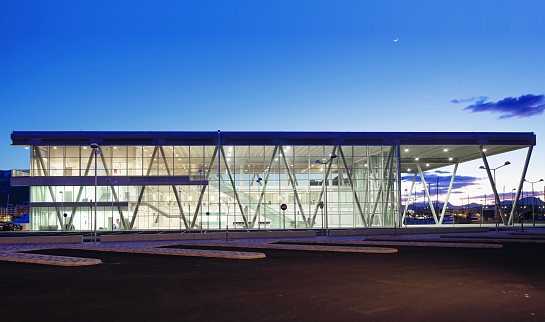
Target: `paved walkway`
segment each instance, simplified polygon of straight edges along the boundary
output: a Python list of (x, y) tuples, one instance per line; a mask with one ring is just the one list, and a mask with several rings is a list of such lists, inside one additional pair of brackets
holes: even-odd
[[(241, 239), (188, 240), (166, 241), (92, 243), (71, 244), (11, 245), (0, 245), (0, 260), (8, 261), (63, 266), (83, 266), (101, 264), (100, 259), (47, 255), (28, 253), (36, 250), (51, 249), (70, 249), (115, 252), (168, 255), (177, 256), (191, 256), (228, 259), (255, 259), (266, 258), (265, 254), (258, 252), (230, 251), (203, 249), (183, 248), (184, 245), (192, 246), (237, 247), (241, 248), (295, 250), (335, 252), (349, 252), (383, 254), (391, 254), (399, 251), (394, 247), (409, 246), (455, 248), (503, 248), (502, 243), (545, 243), (545, 229), (529, 229), (525, 233), (513, 230), (495, 231), (481, 233), (413, 235), (400, 235), (332, 237), (298, 238)], [(164, 248), (168, 246), (178, 246), (181, 248)]]

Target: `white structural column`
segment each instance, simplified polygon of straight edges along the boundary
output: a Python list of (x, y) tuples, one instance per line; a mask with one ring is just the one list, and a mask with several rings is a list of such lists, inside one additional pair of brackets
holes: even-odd
[(446, 196), (441, 214), (440, 221), (439, 219), (439, 224), (442, 224), (447, 207), (451, 191), (453, 185), (457, 170), (458, 166), (458, 163), (456, 163), (451, 178), (449, 185), (448, 191)]
[[(328, 162), (328, 163), (325, 170), (323, 182), (321, 186), (321, 190), (316, 204), (315, 209), (312, 220), (314, 221), (314, 219), (317, 215), (319, 207), (325, 192), (326, 188), (327, 181), (329, 177), (330, 169), (331, 171), (332, 162)], [(330, 156), (336, 153), (337, 146), (334, 146), (330, 155)], [(326, 201), (325, 206), (326, 207), (327, 207), (327, 203)], [(327, 214), (327, 208), (325, 213)], [(322, 166), (322, 167), (324, 166), (321, 162)]]
[[(393, 154), (394, 148), (393, 150), (393, 146), (390, 150), (386, 163), (386, 167), (382, 168), (382, 173), (379, 173), (381, 178), (378, 189), (376, 193), (375, 200), (371, 214), (369, 222), (369, 227), (371, 227), (373, 223), (377, 208), (381, 197), (383, 196), (384, 182), (386, 179), (386, 169), (391, 169), (393, 158)], [(386, 207), (383, 208), (382, 219), (383, 219), (382, 223), (384, 224), (385, 215)], [(386, 187), (390, 187), (389, 183)], [(386, 204), (388, 201), (386, 198)]]
[[(261, 189), (261, 191), (256, 209), (254, 213), (254, 216), (251, 222), (251, 227), (249, 228), (254, 228), (256, 220), (258, 220), (258, 224), (261, 220), (259, 220), (259, 219), (261, 207), (263, 206), (265, 207), (263, 204), (263, 199), (265, 195), (267, 185), (270, 174), (273, 171), (266, 171), (264, 180), (257, 179), (262, 184)], [(268, 168), (266, 169), (272, 169), (273, 164), (279, 147), (275, 145), (273, 152), (269, 161)]]
[[(227, 160), (223, 147), (221, 147), (220, 150), (221, 155), (224, 161), (224, 165), (227, 171), (228, 176), (232, 187), (233, 195), (234, 198), (238, 206), (242, 216), (244, 222), (244, 226), (245, 228), (249, 228), (248, 224), (248, 220), (243, 207), (240, 201), (239, 195), (236, 186), (235, 181), (232, 175), (231, 169)], [(195, 214), (195, 219), (197, 216), (197, 211)], [(194, 224), (195, 220), (194, 218), (192, 226)]]
[[(45, 176), (49, 176), (50, 175), (49, 170), (45, 164), (44, 160), (38, 147), (34, 147), (34, 152), (37, 157), (38, 157), (39, 163)], [(55, 209), (57, 217), (59, 223), (62, 227), (62, 215), (61, 215), (59, 207), (55, 207)], [(56, 196), (51, 186), (48, 186), (48, 190), (50, 194), (52, 200), (57, 200)]]
[(507, 221), (503, 212), (503, 211), (499, 210), (500, 201), (499, 196), (497, 192), (495, 179), (492, 175), (486, 156), (486, 155), (483, 150), (483, 146), (480, 146), (479, 148), (484, 165), (490, 182), (492, 187), (493, 192), (495, 199), (495, 216), (497, 211), (499, 214), (502, 220), (503, 224), (507, 225)]
[(518, 205), (518, 201), (520, 197), (520, 194), (522, 190), (523, 184), (526, 174), (529, 163), (533, 148), (533, 146), (529, 146), (528, 149), (527, 156), (524, 165), (520, 181), (517, 189), (516, 196), (514, 200), (514, 204), (512, 205), (511, 214), (509, 220), (509, 224), (514, 224), (514, 222), (513, 218), (516, 211)]
[(415, 173), (413, 177), (413, 178), (406, 203), (401, 220), (401, 222), (404, 222), (408, 208), (408, 206), (410, 203), (412, 197), (412, 193), (415, 185), (417, 174)]
[[(94, 156), (94, 151), (91, 149), (89, 157), (83, 176), (88, 176), (88, 174), (90, 170)], [(68, 222), (68, 227), (72, 227), (73, 219), (75, 215), (77, 208), (78, 207), (72, 207), (70, 218)], [(77, 196), (75, 200), (80, 200), (82, 194), (84, 190), (84, 186), (80, 186)], [(124, 228), (127, 228), (124, 222)]]
[[(279, 146), (280, 152), (286, 168), (285, 168), (287, 172), (287, 176), (289, 177), (289, 182), (292, 186), (294, 194), (294, 197), (298, 206), (300, 213), (300, 215), (303, 219), (304, 224), (308, 229), (309, 223), (304, 213), (304, 210), (301, 203), (297, 190), (297, 182), (291, 172), (290, 167), (285, 156), (285, 154), (282, 146)], [(296, 225), (296, 222), (294, 222), (294, 225)]]
[[(350, 184), (355, 203), (361, 218), (364, 225), (365, 226), (367, 227), (367, 225), (361, 205), (361, 204), (358, 197), (357, 192), (355, 185), (353, 181), (354, 178), (353, 171), (354, 170), (350, 171), (343, 151), (341, 146), (338, 147), (340, 157), (343, 165), (348, 175), (349, 183)], [(341, 167), (338, 168), (341, 169)]]
[(397, 184), (396, 189), (397, 191), (396, 210), (394, 210), (394, 215), (396, 218), (394, 225), (401, 227), (400, 213), (401, 207), (401, 179), (402, 181), (401, 173), (402, 169), (401, 168), (401, 154), (400, 149), (401, 149), (400, 145), (396, 145), (396, 158), (397, 162), (396, 167), (396, 180)]
[(436, 224), (438, 224), (439, 223), (433, 204), (432, 200), (429, 194), (428, 188), (420, 165), (421, 164), (417, 163), (417, 167), (423, 184), (425, 192), (428, 202), (432, 215)]

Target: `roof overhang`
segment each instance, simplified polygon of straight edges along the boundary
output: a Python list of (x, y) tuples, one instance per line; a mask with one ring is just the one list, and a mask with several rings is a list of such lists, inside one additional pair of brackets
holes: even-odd
[(486, 155), (491, 156), (536, 145), (536, 135), (531, 132), (220, 132), (162, 132), (72, 131), (14, 131), (11, 136), (13, 146), (89, 146), (92, 142), (104, 146), (126, 145), (133, 146), (217, 146), (219, 137), (222, 145), (245, 146), (367, 146), (375, 147), (399, 146), (403, 172), (419, 163), (423, 170), (430, 170), (451, 164), (465, 162), (481, 158), (481, 148), (486, 149)]

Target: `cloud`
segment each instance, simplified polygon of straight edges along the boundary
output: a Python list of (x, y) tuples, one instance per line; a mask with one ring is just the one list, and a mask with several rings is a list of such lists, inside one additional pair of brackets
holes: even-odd
[(475, 96), (471, 98), (461, 99), (459, 99), (455, 98), (451, 99), (450, 103), (454, 104), (467, 103), (477, 101), (485, 101), (489, 98), (485, 96)]
[[(437, 170), (432, 173), (428, 172), (424, 172), (424, 178), (429, 187), (429, 191), (430, 195), (435, 196), (436, 194), (443, 195), (447, 193), (451, 178), (451, 172)], [(482, 178), (478, 177), (456, 175), (453, 185), (451, 193), (457, 193), (463, 191), (466, 187), (478, 185)], [(421, 185), (421, 181), (420, 176), (417, 175), (416, 182), (413, 192), (416, 196), (421, 196), (425, 194)], [(412, 182), (413, 177), (411, 176), (404, 177), (406, 182)], [(449, 174), (447, 175), (437, 175), (439, 174)], [(411, 188), (407, 185), (407, 189)]]
[(473, 113), (482, 112), (501, 113), (498, 119), (502, 119), (516, 117), (530, 117), (542, 114), (545, 109), (545, 95), (541, 94), (541, 95), (526, 94), (519, 97), (508, 97), (496, 102), (486, 102), (486, 99), (477, 99), (474, 104), (466, 107), (462, 110), (468, 110)]

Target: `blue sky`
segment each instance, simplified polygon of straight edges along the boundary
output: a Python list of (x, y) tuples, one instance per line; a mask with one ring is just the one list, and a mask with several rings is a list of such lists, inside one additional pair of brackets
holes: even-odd
[[(28, 150), (10, 146), (10, 132), (27, 130), (217, 131), (492, 131), (534, 131), (538, 139), (527, 176), (530, 181), (544, 178), (545, 151), (539, 143), (543, 134), (545, 81), (545, 1), (92, 1), (5, 1), (0, 2), (0, 107), (5, 120), (0, 132), (0, 169), (28, 168)], [(498, 186), (510, 191), (520, 178), (526, 150), (490, 158), (491, 168), (510, 160), (511, 166), (498, 170)], [(480, 161), (460, 165), (458, 173), (464, 177), (485, 178), (485, 172), (479, 169)], [(467, 189), (471, 194), (492, 193), (487, 180), (478, 180)]]

